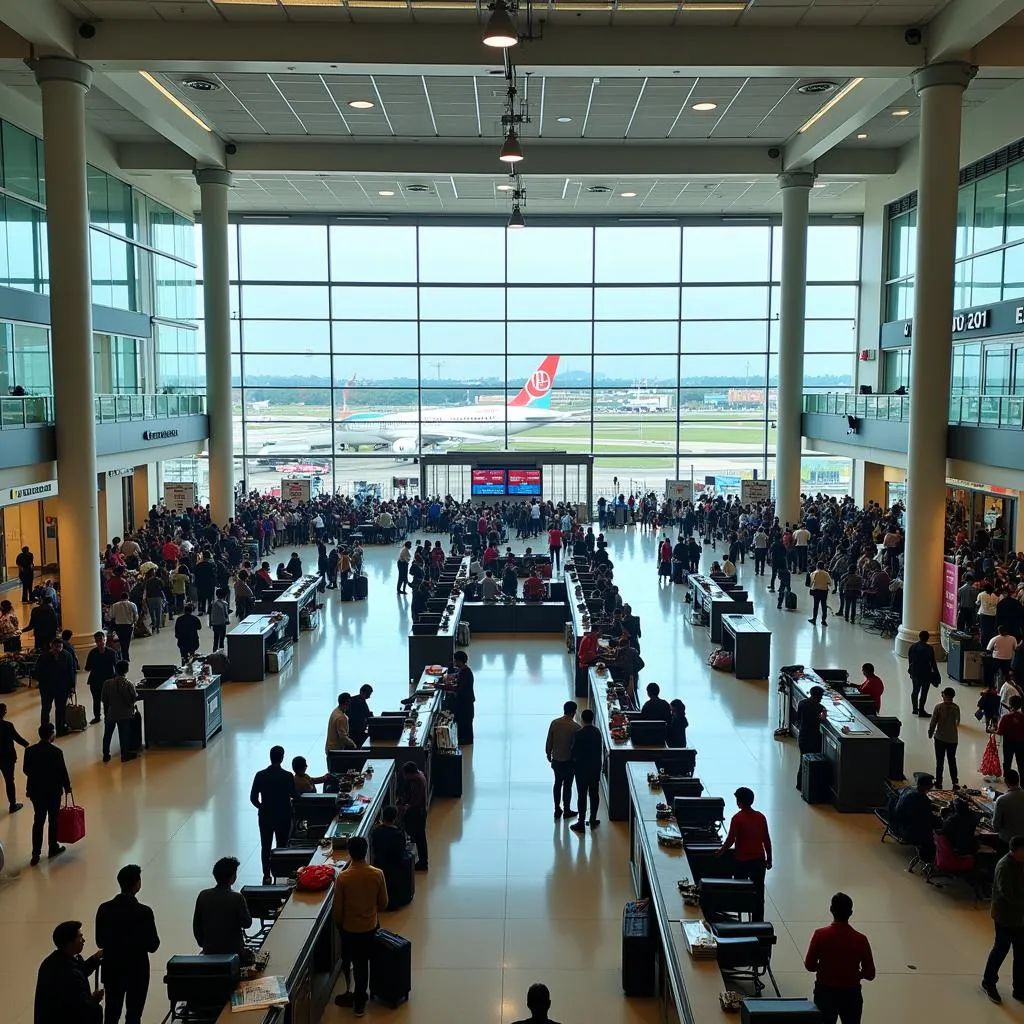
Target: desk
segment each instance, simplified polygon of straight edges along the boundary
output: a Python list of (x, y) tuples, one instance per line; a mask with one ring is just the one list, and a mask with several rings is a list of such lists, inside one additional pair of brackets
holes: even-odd
[[(294, 641), (298, 642), (300, 630), (300, 614), (307, 606), (315, 602), (318, 588), (322, 578), (319, 574), (306, 574), (293, 583), (273, 600), (271, 610), (281, 612), (288, 616), (286, 635)], [(263, 605), (256, 610), (266, 610)]]
[(408, 638), (409, 680), (417, 679), (425, 665), (438, 664), (448, 667), (452, 665), (457, 636), (457, 632), (465, 599), (464, 594), (460, 593), (456, 597), (450, 598), (448, 607), (454, 606), (451, 610), (444, 613), (448, 615), (447, 625), (443, 626), (439, 625), (436, 631), (428, 633), (416, 633), (411, 629)]
[[(217, 1019), (218, 1024), (270, 1024), (283, 1020), (287, 1024), (318, 1024), (325, 1011), (340, 968), (341, 954), (337, 931), (331, 919), (332, 888), (316, 893), (293, 892), (270, 930), (262, 949), (270, 953), (267, 975), (285, 977), (290, 1001), (283, 1014), (280, 1009), (256, 1010), (233, 1014), (227, 1005)], [(368, 798), (366, 809), (359, 819), (353, 821), (336, 819), (328, 831), (328, 835), (368, 835), (379, 815), (381, 808), (392, 800), (395, 769), (391, 761), (374, 762), (374, 775), (355, 791)], [(345, 853), (318, 849), (310, 864), (330, 863), (341, 866), (346, 860)]]
[(285, 619), (276, 621), (269, 615), (250, 615), (234, 626), (226, 636), (227, 652), (231, 667), (232, 680), (237, 681), (263, 681), (266, 674), (266, 650), (285, 635), (286, 629)]
[(519, 632), (542, 633), (563, 633), (566, 617), (566, 605), (564, 601), (526, 602), (520, 599), (514, 603), (473, 601), (465, 601), (461, 613), (461, 619), (466, 622), (474, 633), (504, 633)]
[(799, 702), (807, 697), (812, 686), (820, 686), (826, 691), (822, 703), (826, 716), (822, 723), (822, 750), (829, 762), (831, 771), (830, 790), (834, 806), (841, 811), (867, 812), (885, 805), (890, 746), (892, 742), (886, 734), (853, 707), (847, 699), (812, 669), (783, 673), (782, 684), (788, 692), (790, 732), (796, 735), (795, 714)]
[(139, 691), (144, 707), (145, 745), (183, 745), (197, 741), (205, 748), (209, 739), (222, 729), (223, 711), (220, 674), (198, 678), (197, 686), (189, 689), (177, 687), (173, 678), (156, 687)]
[(688, 584), (691, 592), (693, 608), (699, 611), (713, 642), (721, 642), (721, 619), (724, 614), (753, 614), (753, 605), (747, 598), (746, 592), (741, 590), (726, 590), (708, 576), (694, 573), (689, 575)]
[(771, 631), (752, 615), (738, 614), (722, 614), (721, 619), (721, 639), (722, 647), (733, 652), (733, 672), (738, 679), (768, 679), (770, 671), (770, 657)]

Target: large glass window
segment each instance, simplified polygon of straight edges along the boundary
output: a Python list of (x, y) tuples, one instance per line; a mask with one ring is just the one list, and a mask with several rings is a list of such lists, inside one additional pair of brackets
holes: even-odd
[[(348, 490), (416, 475), (408, 460), (425, 451), (469, 449), (592, 453), (599, 457), (598, 487), (604, 472), (656, 486), (694, 466), (738, 489), (742, 476), (773, 473), (777, 370), (777, 284), (772, 281), (780, 237), (776, 224), (731, 224), (711, 220), (700, 224), (534, 226), (520, 233), (489, 225), (429, 223), (421, 226), (242, 224), (231, 233), (238, 239), (240, 329), (236, 336), (236, 451), (249, 486), (274, 488), (282, 472), (303, 472)], [(812, 223), (813, 281), (808, 294), (808, 387), (852, 387), (860, 243), (857, 221)]]

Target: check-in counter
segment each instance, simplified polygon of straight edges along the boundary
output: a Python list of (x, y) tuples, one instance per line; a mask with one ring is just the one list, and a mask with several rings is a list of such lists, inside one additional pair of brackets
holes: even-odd
[(289, 633), (285, 619), (266, 614), (253, 614), (237, 623), (226, 635), (227, 651), (233, 681), (264, 681), (267, 669), (267, 650)]
[(257, 611), (270, 610), (283, 613), (289, 618), (286, 628), (286, 635), (294, 641), (298, 642), (301, 625), (300, 617), (304, 610), (315, 604), (319, 586), (323, 577), (318, 574), (306, 574), (273, 599), (271, 609), (266, 609), (264, 604), (258, 607)]
[(722, 639), (721, 626), (722, 616), (726, 614), (753, 614), (753, 605), (745, 591), (732, 587), (724, 586), (709, 576), (693, 573), (688, 576), (688, 584), (691, 592), (693, 609), (699, 613), (712, 641), (720, 643)]
[(141, 690), (144, 713), (145, 747), (160, 745), (181, 746), (199, 742), (204, 749), (209, 741), (223, 727), (223, 705), (220, 674), (206, 676), (198, 675), (189, 677), (195, 681), (195, 686), (179, 687), (173, 677), (158, 686)]
[(563, 633), (566, 617), (566, 604), (562, 601), (527, 602), (519, 599), (513, 603), (502, 601), (465, 601), (461, 613), (462, 621), (467, 623), (473, 633), (504, 633), (519, 632), (542, 633)]
[(771, 631), (752, 615), (730, 613), (721, 616), (721, 642), (724, 649), (733, 652), (733, 674), (740, 679), (768, 679), (770, 670)]

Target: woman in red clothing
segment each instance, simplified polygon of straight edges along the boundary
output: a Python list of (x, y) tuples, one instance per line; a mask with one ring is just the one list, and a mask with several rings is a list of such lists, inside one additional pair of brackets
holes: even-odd
[(759, 897), (758, 908), (752, 916), (755, 921), (764, 921), (764, 897), (766, 872), (772, 868), (772, 847), (766, 819), (761, 812), (753, 810), (754, 792), (747, 787), (740, 787), (734, 792), (738, 810), (731, 820), (727, 836), (719, 855), (734, 847), (734, 877), (740, 879), (745, 878), (751, 880), (757, 888)]
[(553, 569), (560, 570), (560, 555), (562, 543), (562, 536), (560, 528), (554, 526), (549, 531), (549, 552)]

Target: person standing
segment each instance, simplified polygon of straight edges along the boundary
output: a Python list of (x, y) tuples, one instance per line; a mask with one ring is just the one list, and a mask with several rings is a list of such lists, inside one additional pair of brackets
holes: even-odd
[(23, 604), (30, 604), (32, 600), (32, 593), (34, 577), (34, 555), (28, 546), (23, 546), (15, 561), (18, 571), (18, 576), (22, 589), (21, 599)]
[(152, 909), (137, 899), (142, 886), (142, 870), (138, 865), (130, 864), (120, 868), (117, 877), (120, 894), (98, 906), (95, 925), (97, 944), (103, 952), (102, 977), (106, 994), (104, 1024), (119, 1024), (123, 1007), (125, 1015), (125, 1024), (140, 1024), (146, 1001), (150, 978), (149, 954), (159, 950), (160, 942)]
[(951, 782), (954, 790), (958, 789), (958, 772), (956, 758), (956, 750), (958, 742), (958, 727), (960, 723), (960, 711), (958, 705), (954, 703), (955, 691), (952, 687), (945, 687), (941, 694), (942, 700), (933, 706), (928, 733), (929, 738), (933, 739), (936, 761), (935, 783), (938, 790), (943, 788), (942, 776), (944, 760), (948, 760)]
[(58, 635), (59, 629), (59, 618), (52, 599), (45, 594), (40, 597), (39, 603), (32, 609), (25, 631), (32, 632), (34, 639), (34, 649), (40, 651), (48, 648), (52, 639)]
[(762, 527), (758, 526), (757, 530), (753, 534), (752, 542), (755, 566), (754, 572), (755, 576), (764, 576), (768, 550), (768, 536)]
[(997, 634), (989, 640), (986, 649), (990, 656), (991, 667), (986, 666), (986, 670), (990, 672), (992, 677), (1001, 681), (1009, 675), (1014, 654), (1018, 645), (1018, 641), (1011, 633), (1006, 625), (999, 625)]
[(863, 663), (862, 668), (863, 679), (861, 683), (857, 685), (859, 692), (871, 698), (874, 703), (873, 715), (879, 715), (881, 710), (881, 698), (884, 691), (884, 683), (875, 673), (875, 669), (873, 663)]
[(412, 541), (406, 541), (400, 549), (397, 560), (398, 579), (396, 593), (405, 595), (408, 591), (409, 575), (409, 568), (412, 557)]
[(1018, 772), (1024, 772), (1024, 709), (1024, 702), (1020, 696), (1012, 696), (1009, 701), (1009, 711), (1001, 716), (995, 734), (1002, 737), (1002, 751), (1003, 772), (1004, 778), (1008, 770), (1012, 768), (1015, 758)]
[[(825, 567), (825, 563), (819, 561), (810, 576), (810, 593), (813, 600), (812, 617), (808, 620), (816, 626), (819, 609), (821, 613), (821, 623), (823, 627), (827, 627), (827, 616), (828, 612), (827, 599), (832, 586), (832, 579)], [(798, 544), (797, 551), (803, 555), (801, 559), (806, 566), (806, 545), (802, 548)]]
[(548, 531), (549, 545), (549, 554), (551, 561), (552, 567), (555, 572), (560, 572), (560, 561), (562, 541), (561, 531), (556, 524)]
[(40, 724), (49, 724), (51, 710), (53, 710), (56, 724), (56, 736), (65, 736), (68, 732), (66, 721), (66, 704), (71, 693), (75, 688), (75, 675), (74, 664), (70, 656), (64, 648), (62, 639), (59, 636), (52, 638), (48, 650), (43, 652), (37, 660), (33, 673), (38, 683), (40, 702)]
[(448, 679), (454, 680), (455, 691), (453, 712), (460, 746), (473, 744), (473, 725), (475, 714), (475, 676), (468, 664), (468, 655), (463, 651), (456, 651), (453, 657), (453, 670)]
[(201, 621), (194, 613), (194, 607), (190, 604), (185, 604), (181, 613), (174, 625), (174, 632), (181, 659), (182, 666), (188, 665), (199, 650), (200, 643), (199, 634), (202, 629)]
[(997, 987), (998, 973), (1008, 953), (1012, 950), (1013, 957), (1012, 976), (1012, 993), (1017, 1000), (1024, 996), (1024, 836), (1013, 836), (1010, 841), (1008, 853), (1000, 859), (996, 866), (993, 880), (990, 912), (994, 923), (994, 942), (985, 966), (981, 988), (992, 1002), (1001, 1003), (1001, 997)]
[(252, 917), (243, 895), (233, 889), (237, 876), (239, 861), (234, 857), (222, 857), (213, 866), (214, 887), (200, 891), (195, 904), (192, 927), (193, 935), (203, 954), (238, 954), (243, 966), (253, 964), (254, 954), (245, 947), (245, 932), (252, 924)]
[(813, 932), (804, 960), (805, 969), (816, 974), (812, 999), (822, 1015), (823, 1024), (861, 1024), (863, 1003), (861, 981), (873, 981), (876, 975), (871, 948), (866, 936), (852, 928), (849, 923), (853, 910), (853, 900), (846, 894), (838, 891), (832, 898), (830, 905), (833, 923)]
[(550, 992), (547, 986), (541, 983), (533, 983), (528, 989), (526, 999), (527, 1008), (530, 1012), (530, 1017), (521, 1021), (515, 1022), (515, 1024), (556, 1024), (548, 1015), (551, 1005), (551, 999)]
[(66, 848), (57, 842), (57, 820), (62, 795), (71, 793), (71, 785), (63, 753), (54, 743), (54, 727), (47, 723), (39, 727), (39, 742), (28, 747), (24, 755), (23, 770), (26, 777), (26, 792), (33, 805), (32, 848), (31, 866), (38, 865), (41, 853), (44, 825), (48, 825), (48, 855), (52, 858), (64, 853)]
[(937, 667), (934, 650), (929, 643), (929, 632), (923, 629), (919, 634), (919, 640), (909, 647), (907, 654), (908, 670), (912, 684), (912, 698), (913, 714), (927, 718), (929, 714), (925, 709), (926, 696), (930, 686), (938, 684), (941, 678)]
[(640, 715), (642, 719), (666, 721), (666, 726), (672, 721), (672, 712), (670, 704), (660, 696), (660, 685), (652, 682), (646, 686), (647, 700), (642, 707)]
[(52, 932), (52, 939), (55, 949), (42, 962), (38, 971), (34, 1002), (33, 1024), (101, 1024), (103, 1017), (102, 1001), (104, 997), (104, 990), (90, 991), (89, 977), (99, 969), (103, 956), (101, 950), (85, 960), (81, 954), (84, 947), (84, 939), (81, 921), (63, 921)]
[(92, 698), (92, 717), (91, 724), (99, 723), (101, 719), (101, 696), (104, 683), (116, 674), (118, 659), (117, 655), (107, 644), (107, 638), (104, 632), (98, 631), (93, 635), (95, 647), (86, 656), (85, 669), (88, 674), (87, 681)]
[(126, 660), (117, 662), (115, 674), (104, 682), (101, 694), (105, 715), (102, 748), (102, 759), (104, 764), (110, 761), (110, 743), (116, 727), (118, 734), (121, 763), (134, 760), (138, 756), (131, 727), (135, 714), (135, 707), (138, 697), (137, 689), (127, 678), (129, 666)]
[(824, 689), (819, 686), (811, 686), (808, 697), (801, 700), (797, 706), (795, 720), (797, 727), (799, 757), (796, 787), (799, 791), (802, 787), (802, 760), (804, 754), (816, 754), (821, 752), (822, 741), (821, 736), (821, 722), (826, 718), (826, 710), (822, 703)]
[(294, 776), (282, 767), (285, 751), (281, 745), (274, 745), (269, 752), (270, 765), (255, 774), (250, 791), (250, 802), (257, 809), (264, 885), (272, 884), (273, 879), (270, 868), (270, 854), (275, 842), (278, 847), (285, 847), (288, 843), (293, 813), (292, 801), (296, 793)]
[(214, 599), (209, 606), (209, 622), (212, 632), (212, 649), (215, 651), (224, 649), (227, 627), (230, 621), (230, 608), (228, 602), (229, 591), (225, 586), (216, 590)]
[(355, 749), (356, 745), (350, 734), (350, 725), (347, 713), (351, 700), (351, 695), (347, 692), (343, 692), (338, 695), (337, 702), (337, 707), (333, 709), (329, 718), (325, 750), (328, 754), (331, 750)]
[(579, 820), (570, 826), (571, 830), (582, 833), (585, 829), (585, 822), (593, 829), (601, 823), (598, 817), (600, 775), (603, 756), (602, 741), (599, 731), (594, 724), (594, 711), (588, 708), (581, 712), (582, 726), (571, 735), (571, 756), (576, 785)]
[(28, 741), (21, 736), (13, 724), (6, 719), (7, 707), (6, 703), (0, 703), (0, 773), (4, 780), (9, 808), (9, 813), (15, 813), (23, 808), (23, 804), (18, 802), (16, 797), (15, 776), (15, 767), (17, 759), (16, 744), (20, 745), (25, 748), (29, 746)]
[(793, 546), (796, 558), (796, 568), (798, 572), (806, 573), (809, 567), (808, 558), (808, 548), (811, 536), (809, 531), (803, 523), (792, 532)]
[(403, 765), (399, 788), (398, 806), (402, 816), (403, 826), (416, 847), (418, 857), (414, 868), (418, 871), (427, 871), (429, 862), (426, 829), (427, 807), (427, 784), (425, 776), (411, 760)]
[(754, 883), (758, 893), (758, 905), (751, 916), (754, 921), (764, 921), (765, 873), (772, 868), (772, 846), (766, 818), (762, 813), (753, 809), (754, 793), (747, 787), (739, 787), (734, 794), (738, 809), (731, 819), (728, 833), (719, 855), (735, 846), (733, 876), (739, 879), (748, 879)]
[[(379, 928), (379, 913), (387, 909), (388, 901), (387, 887), (383, 872), (365, 862), (369, 843), (363, 836), (355, 836), (349, 842), (349, 865), (336, 877), (332, 902), (332, 918), (340, 934), (343, 960), (352, 964), (354, 987), (352, 998), (355, 1016), (364, 1017), (368, 996), (369, 966), (374, 936)], [(342, 995), (335, 998), (336, 1005), (345, 1005)]]
[(574, 773), (572, 750), (573, 740), (580, 727), (575, 718), (578, 707), (575, 701), (565, 701), (563, 708), (563, 714), (550, 722), (545, 745), (545, 755), (552, 768), (554, 774), (553, 793), (555, 819), (575, 817), (578, 812), (571, 809), (571, 801)]
[[(114, 626), (114, 631), (119, 639), (121, 658), (126, 661), (130, 661), (130, 647), (137, 621), (139, 616), (137, 607), (126, 594), (110, 607), (110, 616)], [(149, 600), (151, 621), (154, 634), (158, 632), (160, 623), (153, 610), (154, 602)], [(151, 579), (156, 579), (159, 584), (159, 578), (154, 575)]]
[(373, 715), (367, 702), (373, 693), (373, 687), (368, 684), (362, 684), (357, 695), (351, 699), (347, 712), (349, 723), (350, 736), (356, 748), (361, 747), (367, 736), (367, 723)]
[[(777, 577), (778, 584), (777, 597), (777, 609), (782, 609), (786, 595), (792, 592), (792, 575), (787, 563), (784, 561), (773, 567), (773, 580)], [(774, 589), (770, 587), (769, 590)]]

